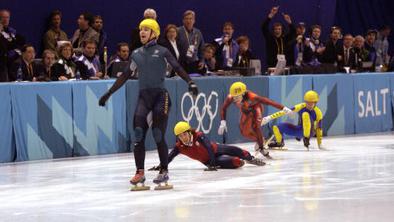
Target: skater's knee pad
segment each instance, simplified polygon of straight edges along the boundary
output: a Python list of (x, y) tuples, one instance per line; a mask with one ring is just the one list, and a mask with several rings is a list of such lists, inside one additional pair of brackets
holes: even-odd
[(273, 127), (273, 131), (275, 138), (278, 143), (281, 143), (282, 141), (282, 135), (279, 128), (277, 127), (279, 126), (274, 125)]
[(152, 133), (153, 131), (153, 136), (156, 143), (158, 143), (162, 142), (162, 139), (163, 135), (160, 129), (158, 128), (153, 128)]
[(311, 127), (311, 122), (310, 115), (306, 112), (305, 112), (302, 114), (303, 132), (304, 137), (308, 137), (309, 139), (310, 135)]
[(144, 136), (144, 131), (141, 127), (137, 127), (134, 129), (135, 139), (135, 140), (137, 143), (142, 141)]
[(238, 157), (234, 157), (233, 159), (232, 157), (232, 163), (234, 167), (234, 168), (238, 168), (242, 166), (243, 165), (243, 161), (239, 158)]
[(244, 159), (248, 160), (252, 159), (252, 157), (250, 153), (248, 151), (244, 150), (242, 151), (243, 157)]

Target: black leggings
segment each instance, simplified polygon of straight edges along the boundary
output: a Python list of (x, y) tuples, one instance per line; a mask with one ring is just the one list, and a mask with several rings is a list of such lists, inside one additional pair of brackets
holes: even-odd
[(143, 90), (140, 90), (137, 104), (134, 116), (134, 132), (135, 136), (134, 151), (134, 155), (137, 169), (144, 169), (145, 153), (145, 139), (147, 131), (149, 127), (147, 122), (147, 118), (148, 114), (152, 111), (152, 131), (155, 142), (157, 145), (158, 152), (160, 160), (160, 165), (164, 169), (168, 169), (168, 147), (165, 140), (165, 135), (171, 103), (167, 90), (163, 89), (147, 89)]
[(241, 166), (241, 160), (251, 160), (253, 157), (249, 152), (238, 147), (221, 144), (218, 144), (217, 153), (216, 151), (215, 157), (215, 161), (217, 166), (220, 166), (220, 168), (228, 169), (232, 169), (237, 168)]

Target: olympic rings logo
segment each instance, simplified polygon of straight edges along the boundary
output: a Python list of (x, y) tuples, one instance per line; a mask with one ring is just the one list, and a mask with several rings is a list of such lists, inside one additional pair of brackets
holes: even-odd
[[(216, 91), (212, 91), (208, 97), (208, 99), (205, 93), (199, 93), (195, 100), (190, 93), (184, 93), (181, 102), (181, 108), (182, 116), (185, 121), (190, 122), (195, 115), (198, 124), (196, 130), (205, 133), (209, 133), (212, 127), (213, 121), (217, 114), (218, 110), (218, 105), (219, 101), (218, 98), (218, 94)], [(191, 107), (187, 113), (184, 112), (184, 104), (186, 99), (189, 99), (191, 103)], [(209, 119), (209, 123), (208, 127), (204, 127), (204, 120), (207, 115)], [(200, 109), (198, 106), (200, 99), (204, 105)], [(214, 102), (213, 106), (211, 106), (211, 102)], [(214, 107), (214, 111), (212, 110)]]

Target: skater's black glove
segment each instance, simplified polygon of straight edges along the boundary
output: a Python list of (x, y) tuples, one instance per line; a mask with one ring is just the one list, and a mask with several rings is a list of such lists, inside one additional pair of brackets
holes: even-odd
[(216, 166), (209, 165), (206, 167), (209, 167), (203, 170), (205, 171), (217, 171), (217, 170)]
[(159, 165), (157, 166), (153, 166), (153, 167), (148, 169), (148, 171), (157, 171), (161, 170), (161, 166)]
[(304, 146), (307, 148), (309, 148), (310, 142), (310, 138), (306, 137), (304, 137), (303, 140)]
[(105, 106), (105, 105), (107, 101), (111, 95), (112, 94), (108, 91), (100, 98), (99, 102), (99, 106)]
[(198, 89), (196, 84), (192, 81), (191, 81), (187, 84), (189, 84), (189, 88), (188, 89), (189, 93), (193, 95), (195, 98), (198, 94)]

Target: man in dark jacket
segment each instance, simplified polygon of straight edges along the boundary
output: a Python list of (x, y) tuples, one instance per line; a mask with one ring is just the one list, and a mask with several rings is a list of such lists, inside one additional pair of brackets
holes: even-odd
[(296, 36), (296, 31), (291, 19), (289, 15), (283, 13), (283, 16), (286, 22), (289, 26), (289, 32), (285, 34), (283, 29), (283, 25), (280, 23), (273, 23), (273, 30), (272, 34), (269, 30), (269, 24), (272, 19), (277, 13), (279, 10), (279, 6), (272, 8), (268, 16), (263, 23), (261, 28), (264, 36), (266, 45), (266, 49), (267, 65), (270, 67), (275, 67), (277, 63), (277, 55), (285, 55), (287, 65), (294, 65), (294, 50), (291, 44), (292, 40), (294, 40)]

